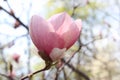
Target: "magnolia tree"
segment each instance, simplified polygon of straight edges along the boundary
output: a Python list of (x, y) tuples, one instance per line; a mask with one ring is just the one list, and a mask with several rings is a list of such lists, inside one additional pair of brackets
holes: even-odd
[[(40, 0), (36, 1), (32, 0), (28, 1), (19, 1), (1, 0), (0, 5), (0, 45), (0, 79), (3, 80), (43, 80), (119, 80), (119, 51), (119, 47), (118, 43), (120, 42), (119, 31), (119, 23), (120, 19), (117, 17), (120, 13), (119, 8), (119, 0), (113, 0), (115, 1), (110, 0), (109, 2), (100, 0), (64, 0), (66, 1), (60, 0), (48, 0), (42, 1)], [(2, 29), (3, 23), (5, 25)], [(111, 11), (111, 7), (113, 10), (115, 11)], [(9, 25), (6, 29), (6, 25)]]

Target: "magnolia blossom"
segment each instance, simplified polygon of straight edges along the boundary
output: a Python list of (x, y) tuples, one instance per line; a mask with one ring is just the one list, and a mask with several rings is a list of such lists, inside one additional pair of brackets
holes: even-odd
[(81, 21), (82, 20), (78, 19), (74, 21), (66, 12), (62, 12), (62, 13), (57, 14), (53, 16), (47, 20), (44, 19), (38, 15), (33, 15), (31, 19), (30, 28), (30, 35), (32, 39), (33, 42), (40, 52), (45, 52), (43, 53), (49, 57), (54, 61), (60, 59), (66, 50), (68, 49), (76, 42), (79, 37), (81, 29)]

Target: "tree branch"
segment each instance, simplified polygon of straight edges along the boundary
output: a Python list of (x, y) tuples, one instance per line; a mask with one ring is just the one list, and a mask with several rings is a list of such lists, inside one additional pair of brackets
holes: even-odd
[(16, 17), (16, 16), (12, 14), (2, 7), (0, 5), (0, 9), (1, 9), (5, 12), (11, 16), (16, 20), (24, 27), (28, 30), (26, 31), (29, 31), (29, 29), (27, 25), (26, 25), (21, 21), (20, 20), (20, 19)]
[(5, 77), (9, 80), (15, 80), (13, 78), (5, 74), (1, 73), (0, 74), (1, 76)]
[(30, 74), (29, 74), (26, 76), (20, 79), (22, 80), (26, 80), (24, 79), (30, 78), (36, 74), (43, 71), (48, 70), (51, 66), (51, 62), (50, 64), (46, 64), (46, 67), (40, 70), (34, 72)]
[(81, 71), (76, 69), (71, 65), (67, 63), (66, 62), (63, 58), (61, 61), (63, 62), (70, 68), (75, 72), (81, 76), (85, 78), (85, 80), (90, 80), (90, 79), (86, 74)]
[(1, 73), (0, 74), (0, 75), (5, 77), (9, 79), (9, 76), (5, 74)]

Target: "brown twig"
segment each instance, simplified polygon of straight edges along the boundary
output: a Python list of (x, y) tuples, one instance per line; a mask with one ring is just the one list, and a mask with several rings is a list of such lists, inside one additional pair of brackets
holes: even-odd
[(1, 73), (0, 72), (0, 76), (2, 76), (8, 79), (9, 80), (14, 80), (11, 76)]
[(54, 80), (58, 80), (59, 74), (60, 72), (58, 68), (57, 67), (56, 75)]
[(78, 5), (73, 5), (73, 10), (71, 16), (74, 16), (75, 14), (75, 10), (80, 6), (80, 2)]
[(63, 68), (64, 80), (67, 80), (67, 76), (65, 70), (65, 68)]
[(96, 41), (104, 39), (108, 37), (108, 36), (103, 37), (105, 38), (101, 37), (95, 38), (89, 42), (85, 44), (82, 44), (82, 46), (86, 46), (90, 44), (95, 42)]
[(47, 64), (46, 67), (40, 70), (34, 72), (30, 74), (29, 74), (26, 76), (22, 78), (21, 79), (21, 80), (25, 80), (26, 78), (30, 78), (36, 74), (43, 71), (48, 70), (51, 66), (51, 64)]
[[(22, 37), (24, 37), (28, 35), (29, 34), (25, 34), (20, 36), (19, 36), (14, 39), (11, 41), (1, 46), (0, 45), (0, 49), (2, 49), (9, 46), (11, 44), (16, 40)], [(6, 34), (2, 34), (7, 36), (9, 35)], [(1, 33), (0, 32), (0, 34), (1, 34)]]
[(0, 76), (3, 76), (9, 79), (9, 76), (5, 74), (1, 73), (0, 72)]
[(24, 27), (27, 29), (28, 32), (29, 30), (28, 26), (27, 26), (18, 18), (14, 15), (7, 11), (7, 10), (0, 6), (0, 10), (1, 9), (5, 12), (11, 16), (16, 20)]
[(71, 65), (67, 63), (66, 62), (63, 58), (62, 61), (63, 62), (70, 68), (75, 72), (81, 76), (86, 80), (90, 80), (90, 79), (86, 74), (79, 70), (78, 70)]
[(9, 0), (6, 0), (6, 2), (10, 10), (11, 9), (12, 11), (12, 9), (8, 1)]
[(79, 48), (74, 52), (73, 53), (69, 59), (69, 60), (65, 62), (67, 63), (64, 63), (62, 67), (59, 68), (59, 71), (63, 70), (64, 66), (68, 63), (70, 62), (77, 52), (79, 52), (82, 46), (82, 44), (80, 39), (80, 37), (78, 41), (79, 43)]

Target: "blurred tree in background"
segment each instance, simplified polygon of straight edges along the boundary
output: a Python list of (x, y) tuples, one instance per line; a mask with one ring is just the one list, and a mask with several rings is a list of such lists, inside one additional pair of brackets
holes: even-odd
[(59, 64), (53, 67), (46, 71), (41, 72), (32, 76), (32, 80), (89, 80), (84, 78), (84, 75), (88, 77), (92, 80), (119, 80), (120, 78), (120, 58), (119, 60), (120, 54), (120, 20), (120, 1), (118, 0), (43, 0), (6, 0), (2, 1), (2, 0), (0, 2), (0, 80), (18, 80), (32, 72), (39, 70), (45, 67), (45, 63), (44, 62), (37, 53), (37, 50), (33, 44), (29, 36), (29, 23), (32, 15), (37, 14), (41, 15), (42, 16), (47, 19), (51, 16), (57, 13), (65, 11), (66, 12), (70, 14), (73, 19), (82, 19), (82, 32), (81, 32), (79, 40), (67, 51), (63, 61), (62, 62), (63, 65)]

